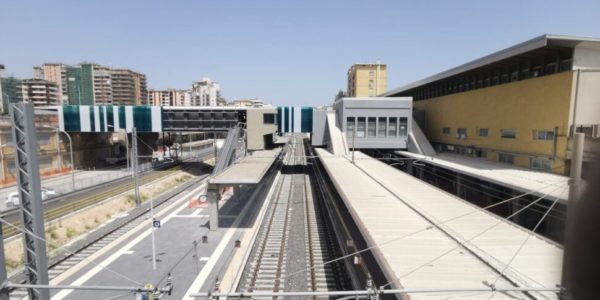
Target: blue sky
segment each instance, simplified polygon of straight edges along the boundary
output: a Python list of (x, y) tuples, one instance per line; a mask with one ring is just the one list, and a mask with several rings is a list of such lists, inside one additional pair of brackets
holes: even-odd
[(259, 97), (272, 104), (313, 105), (329, 103), (339, 89), (345, 89), (346, 71), (352, 63), (380, 60), (388, 65), (388, 88), (394, 88), (545, 33), (551, 33), (600, 37), (600, 1), (460, 1), (323, 1), (106, 1), (5, 1), (0, 1), (0, 63), (6, 66), (5, 75), (32, 77), (32, 66), (48, 62), (76, 63), (86, 61), (131, 68), (147, 75), (149, 88), (190, 88), (192, 81), (208, 76), (221, 83), (223, 95), (227, 98)]

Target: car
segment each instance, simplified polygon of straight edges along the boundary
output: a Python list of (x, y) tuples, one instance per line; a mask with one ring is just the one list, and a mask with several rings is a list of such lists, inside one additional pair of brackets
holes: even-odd
[[(5, 203), (6, 207), (8, 208), (12, 207), (16, 207), (20, 205), (20, 201), (19, 194), (18, 192), (13, 192), (9, 194)], [(41, 188), (42, 201), (54, 196), (56, 196), (58, 193), (53, 189), (45, 187)]]

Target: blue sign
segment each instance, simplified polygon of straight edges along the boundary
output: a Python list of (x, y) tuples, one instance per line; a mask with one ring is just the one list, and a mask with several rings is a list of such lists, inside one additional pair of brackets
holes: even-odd
[(153, 222), (153, 227), (156, 228), (160, 228), (161, 226), (160, 220), (158, 220), (154, 219)]

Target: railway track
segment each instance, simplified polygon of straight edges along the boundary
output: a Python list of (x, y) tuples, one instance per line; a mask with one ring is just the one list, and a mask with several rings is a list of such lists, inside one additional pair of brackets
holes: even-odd
[[(136, 227), (141, 223), (145, 221), (150, 213), (149, 208), (143, 212), (133, 217), (118, 227), (95, 239), (83, 246), (78, 250), (60, 260), (49, 265), (48, 272), (49, 280), (52, 280), (64, 272), (81, 262), (85, 260), (90, 256)], [(154, 202), (154, 209), (160, 209), (166, 207), (179, 200), (178, 196), (187, 191), (191, 186), (198, 185), (207, 180), (208, 175), (205, 175), (195, 180), (194, 180), (180, 188), (180, 190), (164, 199), (160, 200)], [(10, 299), (24, 299), (28, 297), (27, 290), (13, 290), (10, 294)]]
[(283, 164), (281, 176), (275, 186), (275, 191), (261, 225), (248, 262), (238, 286), (238, 290), (249, 292), (271, 291), (275, 292), (290, 291), (323, 291), (345, 289), (347, 280), (343, 270), (336, 264), (323, 264), (335, 256), (333, 250), (337, 245), (324, 218), (327, 217), (312, 189), (311, 177), (307, 174), (312, 170), (307, 164), (303, 137), (295, 135), (291, 137), (291, 146), (287, 149)]
[[(134, 188), (134, 183), (129, 182), (118, 185), (105, 191), (91, 195), (75, 201), (70, 201), (51, 209), (44, 211), (44, 217), (45, 223), (59, 218), (110, 198), (126, 192)], [(166, 170), (155, 172), (145, 176), (140, 179), (140, 185), (143, 185), (174, 173), (181, 170), (181, 165), (177, 165)], [(14, 227), (10, 226), (3, 226), (2, 231), (3, 238), (9, 238), (18, 234), (18, 230)], [(21, 226), (21, 220), (15, 220), (12, 224), (17, 227)]]

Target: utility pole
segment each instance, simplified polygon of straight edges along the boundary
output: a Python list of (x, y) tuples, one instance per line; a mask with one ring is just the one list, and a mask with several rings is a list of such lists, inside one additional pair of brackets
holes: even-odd
[(135, 191), (135, 195), (136, 207), (140, 207), (141, 203), (139, 188), (139, 184), (138, 163), (138, 157), (137, 136), (137, 132), (135, 127), (133, 127), (132, 130), (132, 160), (133, 172)]
[(569, 193), (569, 204), (575, 204), (580, 196), (581, 179), (583, 159), (584, 145), (585, 137), (584, 133), (574, 133), (573, 140), (573, 146), (571, 162), (570, 170)]
[[(21, 204), (20, 208), (24, 255), (24, 263), (27, 283), (35, 285), (48, 285), (48, 268), (44, 227), (44, 223), (38, 160), (34, 110), (32, 103), (17, 103), (10, 105), (10, 111), (16, 159), (17, 187)], [(40, 299), (50, 299), (49, 290), (41, 288), (29, 288), (29, 299), (35, 300)]]
[(2, 234), (2, 224), (0, 221), (0, 262), (2, 262), (2, 264), (0, 264), (0, 300), (9, 300), (9, 295), (8, 288), (6, 287), (7, 279), (8, 281), (6, 266), (5, 261), (4, 248), (4, 244), (3, 242), (4, 238)]
[(356, 163), (355, 162), (354, 155), (355, 157), (355, 147), (356, 129), (357, 123), (354, 123), (353, 128), (352, 146), (352, 164)]
[(584, 133), (573, 133), (573, 143), (571, 160), (568, 202), (565, 236), (565, 249), (563, 252), (563, 263), (562, 286), (565, 290), (560, 299), (566, 300), (571, 299), (572, 295), (570, 293), (574, 283), (569, 276), (573, 274), (571, 263), (575, 244), (571, 235), (574, 231), (575, 214), (578, 200), (581, 194), (581, 189), (582, 178), (581, 180), (583, 157), (585, 136)]

